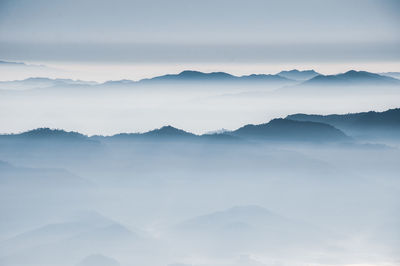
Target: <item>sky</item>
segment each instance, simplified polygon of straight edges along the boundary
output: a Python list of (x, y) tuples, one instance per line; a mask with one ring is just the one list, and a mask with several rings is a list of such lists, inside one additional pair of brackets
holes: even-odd
[(219, 64), (316, 64), (327, 63), (338, 64), (347, 63), (392, 65), (400, 61), (400, 1), (390, 0), (348, 0), (264, 1), (252, 0), (240, 1), (236, 0), (202, 1), (180, 0), (162, 1), (158, 0), (136, 1), (115, 0), (111, 1), (99, 0), (72, 0), (68, 1), (50, 0), (0, 0), (0, 58), (4, 60), (35, 62), (53, 62), (115, 64), (119, 63), (130, 64)]

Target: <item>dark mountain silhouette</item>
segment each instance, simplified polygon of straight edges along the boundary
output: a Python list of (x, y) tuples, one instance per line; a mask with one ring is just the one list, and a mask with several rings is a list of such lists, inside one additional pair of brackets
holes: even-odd
[(293, 70), (287, 71), (282, 71), (277, 74), (278, 75), (292, 80), (303, 81), (308, 80), (319, 75), (321, 75), (313, 70), (308, 70), (300, 71), (296, 69)]
[(397, 136), (400, 132), (400, 107), (395, 109), (391, 109), (383, 112), (376, 112), (372, 111), (368, 112), (338, 115), (339, 114), (325, 115), (318, 115), (296, 114), (287, 116), (288, 119), (299, 121), (308, 121), (326, 123), (336, 127), (350, 134), (367, 134), (379, 136), (383, 134), (387, 136)]
[(223, 72), (216, 72), (206, 73), (197, 71), (185, 70), (178, 74), (171, 74), (135, 81), (127, 79), (119, 80), (112, 80), (99, 84), (92, 81), (87, 81), (67, 79), (53, 79), (41, 77), (33, 77), (22, 80), (4, 81), (0, 81), (0, 89), (7, 90), (47, 89), (54, 88), (92, 88), (123, 87), (129, 87), (141, 85), (155, 85), (189, 83), (202, 83), (207, 82), (224, 84), (225, 83), (233, 84), (231, 83), (260, 84), (283, 85), (289, 85), (297, 82), (279, 75), (259, 74), (255, 74), (240, 76), (236, 76)]
[(76, 132), (70, 131), (70, 132), (58, 129), (43, 128), (39, 128), (37, 129), (36, 129), (25, 132), (19, 134), (11, 135), (7, 135), (10, 136), (14, 136), (22, 138), (37, 139), (54, 139), (54, 138), (66, 140), (87, 140), (88, 138), (87, 136)]
[(223, 72), (219, 72), (205, 73), (197, 71), (186, 70), (178, 74), (169, 74), (148, 79), (142, 80), (143, 81), (173, 81), (184, 80), (188, 81), (209, 80), (217, 81), (220, 80), (229, 80), (236, 79), (237, 77), (227, 73)]
[(185, 81), (190, 82), (194, 81), (198, 81), (225, 82), (238, 82), (242, 81), (249, 82), (291, 82), (291, 80), (277, 75), (255, 74), (244, 76), (236, 76), (223, 72), (217, 72), (205, 73), (197, 71), (186, 70), (178, 74), (170, 74), (149, 79), (144, 79), (139, 82), (157, 82), (174, 81), (172, 82)]
[(138, 81), (126, 80), (108, 81), (100, 85), (103, 86), (135, 86), (141, 84), (145, 84), (149, 85), (154, 84), (168, 84), (172, 83), (175, 84), (184, 83), (215, 82), (223, 84), (224, 83), (233, 83), (266, 84), (277, 84), (286, 85), (295, 83), (295, 81), (289, 79), (278, 75), (256, 74), (241, 76), (236, 76), (223, 72), (216, 72), (206, 73), (198, 71), (186, 70), (176, 74), (169, 74), (155, 77), (147, 79), (143, 79)]
[(132, 139), (138, 139), (142, 138), (147, 139), (156, 139), (160, 140), (177, 139), (183, 139), (199, 137), (197, 135), (190, 133), (180, 129), (178, 129), (169, 125), (160, 128), (143, 133), (122, 133), (114, 135), (109, 137), (104, 137), (107, 139), (117, 139), (121, 140)]
[(325, 85), (330, 86), (334, 86), (341, 85), (339, 86), (350, 85), (361, 85), (365, 86), (382, 85), (400, 85), (400, 80), (390, 77), (384, 76), (377, 74), (364, 71), (358, 71), (352, 70), (341, 74), (333, 75), (319, 75), (311, 79), (306, 81), (301, 84), (303, 86)]
[(18, 62), (6, 61), (0, 60), (0, 65), (26, 65), (26, 64), (22, 62)]
[(69, 132), (57, 129), (41, 128), (17, 134), (10, 134), (0, 135), (0, 141), (17, 140), (23, 140), (31, 142), (36, 140), (45, 141), (60, 140), (58, 141), (92, 142), (97, 143), (103, 140), (129, 140), (133, 139), (164, 140), (195, 140), (238, 141), (241, 139), (254, 139), (270, 141), (300, 141), (313, 142), (348, 141), (352, 139), (347, 135), (353, 135), (356, 133), (367, 133), (372, 137), (375, 133), (378, 138), (383, 134), (397, 136), (400, 131), (400, 107), (383, 112), (372, 112), (338, 115), (318, 115), (296, 114), (287, 116), (285, 119), (274, 119), (267, 123), (256, 125), (246, 125), (234, 131), (226, 131), (222, 133), (210, 133), (201, 135), (197, 135), (171, 126), (166, 126), (143, 133), (122, 133), (111, 136), (94, 136), (90, 137), (76, 132)]
[[(36, 129), (17, 134), (6, 134), (0, 135), (0, 145), (2, 144), (6, 145), (10, 143), (13, 143), (19, 147), (40, 147), (44, 149), (48, 149), (52, 150), (57, 149), (71, 150), (75, 149), (80, 148), (87, 151), (100, 148), (100, 142), (85, 135), (75, 132), (70, 132), (58, 129), (42, 128)], [(2, 148), (8, 147), (7, 145)]]
[(183, 137), (192, 136), (196, 136), (193, 134), (180, 129), (175, 128), (169, 125), (161, 128), (150, 131), (142, 134), (142, 135), (147, 136), (163, 136), (167, 137), (176, 136), (185, 136)]
[(252, 138), (273, 141), (314, 141), (321, 142), (330, 141), (342, 141), (349, 140), (349, 137), (338, 129), (330, 125), (318, 122), (298, 121), (286, 119), (274, 119), (268, 123), (257, 125), (246, 125), (230, 133), (230, 134), (244, 138)]
[(4, 81), (0, 81), (0, 89), (35, 89), (58, 88), (87, 88), (126, 87), (130, 87), (140, 85), (147, 85), (199, 83), (209, 82), (213, 83), (228, 84), (267, 85), (267, 84), (283, 86), (296, 85), (298, 82), (305, 81), (300, 84), (295, 86), (302, 86), (304, 87), (318, 85), (335, 85), (339, 86), (346, 85), (400, 85), (400, 80), (393, 78), (389, 72), (383, 75), (362, 71), (356, 71), (352, 70), (345, 73), (334, 75), (322, 75), (312, 70), (300, 71), (296, 70), (282, 71), (275, 75), (267, 74), (255, 74), (239, 76), (232, 75), (224, 72), (216, 72), (206, 73), (198, 71), (186, 70), (176, 74), (171, 74), (135, 81), (126, 79), (120, 80), (113, 80), (107, 81), (101, 84), (91, 81), (87, 81), (66, 79), (54, 79), (38, 77), (30, 78), (24, 80)]
[(34, 140), (49, 141), (55, 140), (60, 142), (83, 141), (122, 140), (138, 140), (142, 139), (153, 140), (196, 140), (200, 141), (203, 140), (228, 141), (251, 138), (252, 139), (272, 140), (303, 141), (335, 141), (348, 139), (340, 130), (326, 124), (310, 122), (303, 122), (285, 119), (275, 119), (266, 124), (256, 125), (247, 125), (237, 130), (220, 134), (211, 134), (197, 135), (171, 126), (167, 126), (143, 133), (122, 133), (111, 136), (96, 136), (88, 137), (82, 134), (75, 132), (67, 132), (63, 130), (57, 130), (46, 128), (42, 128), (29, 131), (20, 134), (0, 135), (0, 140), (12, 139), (34, 141)]
[(213, 141), (217, 142), (234, 141), (240, 141), (240, 138), (233, 136), (228, 133), (222, 133), (208, 134), (198, 135), (170, 126), (165, 126), (158, 129), (153, 130), (143, 133), (122, 133), (111, 136), (96, 136), (90, 137), (97, 140), (120, 140), (124, 141), (135, 140), (150, 140), (163, 141), (167, 140), (180, 141)]

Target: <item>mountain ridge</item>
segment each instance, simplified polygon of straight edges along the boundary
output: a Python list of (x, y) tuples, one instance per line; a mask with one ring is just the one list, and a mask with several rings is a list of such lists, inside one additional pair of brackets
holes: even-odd
[(277, 118), (279, 119), (274, 119), (267, 123), (256, 125), (249, 124), (231, 132), (232, 135), (247, 138), (264, 139), (276, 141), (345, 141), (351, 139), (338, 129), (328, 124), (308, 121), (298, 121), (287, 119)]
[(61, 78), (32, 77), (21, 80), (0, 81), (0, 89), (16, 89), (20, 88), (25, 89), (41, 89), (57, 87), (65, 87), (80, 86), (98, 88), (111, 86), (118, 87), (125, 87), (143, 85), (178, 83), (187, 83), (214, 82), (222, 84), (241, 83), (260, 85), (265, 84), (300, 87), (323, 85), (342, 85), (400, 85), (400, 80), (390, 75), (390, 72), (377, 74), (372, 72), (351, 70), (343, 73), (328, 75), (323, 75), (313, 70), (301, 70), (294, 69), (292, 70), (285, 70), (281, 71), (276, 74), (253, 74), (237, 76), (226, 72), (204, 72), (193, 70), (185, 70), (175, 74), (168, 74), (137, 80), (126, 79), (116, 80), (108, 80), (102, 83), (90, 81)]
[(396, 132), (400, 131), (400, 108), (395, 108), (380, 112), (373, 111), (339, 115), (335, 114), (331, 115), (310, 115), (301, 113), (289, 115), (284, 118), (279, 118), (273, 119), (266, 123), (258, 124), (247, 124), (235, 130), (201, 134), (196, 134), (168, 125), (141, 133), (120, 133), (109, 136), (96, 135), (90, 136), (72, 131), (66, 131), (61, 129), (39, 128), (15, 134), (0, 134), (0, 140), (4, 139), (31, 140), (53, 140), (57, 139), (79, 141), (96, 141), (116, 139), (122, 140), (137, 139), (157, 139), (161, 140), (174, 139), (193, 140), (197, 139), (232, 140), (246, 139), (283, 140), (312, 141), (348, 141), (352, 139), (346, 134), (349, 128), (376, 130), (384, 130)]
[(390, 77), (373, 73), (372, 72), (351, 70), (344, 73), (333, 75), (319, 75), (312, 78), (300, 84), (300, 86), (328, 85), (352, 85), (356, 84), (365, 85), (400, 85), (400, 80)]
[(312, 69), (310, 70), (302, 70), (302, 71), (295, 69), (291, 70), (285, 70), (278, 73), (277, 74), (277, 75), (288, 78), (289, 79), (300, 81), (303, 81), (308, 80), (316, 76), (320, 75), (321, 74), (317, 72)]
[(371, 111), (356, 113), (322, 115), (294, 114), (288, 116), (285, 118), (300, 121), (307, 121), (327, 123), (336, 127), (345, 132), (353, 134), (367, 134), (368, 132), (375, 133), (385, 133), (385, 135), (394, 135), (400, 133), (400, 108), (395, 108), (380, 112)]

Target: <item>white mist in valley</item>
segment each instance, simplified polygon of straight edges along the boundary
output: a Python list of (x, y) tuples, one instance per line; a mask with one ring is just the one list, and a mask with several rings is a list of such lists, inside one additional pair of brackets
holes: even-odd
[[(202, 133), (223, 128), (233, 130), (247, 123), (264, 123), (274, 118), (296, 113), (316, 113), (321, 114), (359, 112), (371, 110), (381, 111), (399, 106), (400, 94), (397, 86), (390, 84), (379, 84), (351, 83), (343, 87), (336, 85), (304, 85), (305, 80), (295, 80), (275, 75), (248, 76), (239, 82), (213, 80), (205, 83), (187, 80), (183, 75), (180, 81), (178, 73), (176, 81), (163, 83), (153, 79), (136, 82), (128, 80), (110, 81), (103, 83), (79, 80), (38, 78), (0, 82), (0, 119), (1, 123), (0, 132), (5, 133), (19, 132), (40, 127), (60, 128), (77, 131), (91, 135), (101, 134), (108, 135), (124, 132), (143, 132), (169, 124), (196, 133)], [(272, 80), (260, 81), (256, 78), (269, 78)]]
[(1, 136), (0, 141), (1, 210), (0, 233), (0, 265), (97, 265), (311, 265), (396, 265), (399, 259), (400, 235), (398, 160), (400, 153), (398, 149), (384, 144), (366, 144), (349, 141), (329, 143), (306, 143), (289, 141), (271, 142), (238, 140), (154, 138), (92, 138), (39, 132), (19, 137)]
[[(400, 259), (400, 203), (399, 158), (400, 109), (388, 109), (399, 105), (399, 81), (391, 77), (367, 72), (350, 71), (332, 76), (324, 76), (312, 71), (291, 71), (273, 75), (232, 76), (226, 73), (208, 73), (185, 71), (175, 75), (167, 75), (137, 82), (126, 80), (101, 83), (64, 79), (30, 79), (0, 83), (1, 131), (0, 142), (0, 265), (15, 266), (74, 266), (185, 265), (200, 266), (231, 265), (235, 266), (290, 265), (397, 265)], [(306, 113), (317, 114), (343, 113), (331, 116), (310, 115)], [(355, 113), (368, 110), (386, 111)]]

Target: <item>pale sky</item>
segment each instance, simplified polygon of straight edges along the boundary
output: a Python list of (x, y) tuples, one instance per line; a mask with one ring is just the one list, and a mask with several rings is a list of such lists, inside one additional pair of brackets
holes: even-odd
[(169, 64), (179, 63), (194, 64), (207, 64), (211, 63), (240, 64), (328, 64), (395, 64), (400, 62), (400, 1), (390, 0), (348, 0), (264, 1), (248, 0), (244, 1), (232, 0), (207, 1), (175, 0), (168, 1), (154, 0), (139, 1), (109, 0), (72, 0), (68, 1), (48, 0), (0, 0), (0, 59), (18, 61), (88, 63)]

